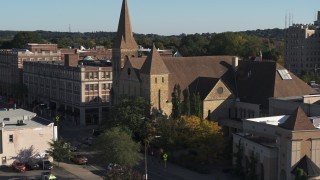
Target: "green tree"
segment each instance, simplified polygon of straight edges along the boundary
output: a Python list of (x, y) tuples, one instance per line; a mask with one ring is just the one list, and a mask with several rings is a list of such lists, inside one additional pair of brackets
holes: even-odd
[(126, 166), (131, 167), (138, 164), (142, 159), (142, 155), (140, 154), (141, 144), (137, 143), (131, 138), (131, 134), (119, 127), (115, 127), (100, 134), (94, 143), (94, 148), (99, 152), (97, 155), (101, 161), (106, 162), (115, 163), (122, 166)]
[(190, 35), (184, 36), (182, 37), (179, 49), (179, 52), (184, 56), (200, 56), (207, 55), (207, 47), (209, 43), (209, 41), (207, 37), (203, 35), (197, 34), (193, 34), (195, 35)]
[(193, 93), (191, 100), (191, 115), (197, 116), (201, 118), (202, 118), (202, 105), (201, 105), (202, 103), (201, 98), (199, 93)]
[(183, 100), (183, 106), (182, 111), (184, 112), (181, 114), (188, 116), (190, 116), (190, 95), (188, 87), (183, 91), (184, 102)]
[(29, 43), (45, 43), (45, 41), (41, 38), (40, 37), (37, 33), (33, 32), (18, 32), (14, 37), (12, 41), (12, 44), (13, 48), (26, 48), (26, 45)]
[(53, 141), (49, 142), (50, 147), (49, 150), (46, 151), (54, 160), (58, 162), (58, 167), (60, 162), (70, 158), (71, 156), (70, 146), (62, 140), (51, 140)]
[(127, 127), (134, 135), (137, 140), (141, 140), (145, 138), (146, 136), (146, 123), (150, 116), (150, 105), (145, 99), (141, 97), (138, 97), (134, 99), (124, 99), (118, 104), (113, 107), (112, 107), (111, 111), (110, 116), (106, 122), (106, 128), (121, 127)]
[(171, 117), (174, 119), (180, 118), (181, 116), (181, 92), (180, 85), (176, 84), (174, 87), (174, 90), (172, 94), (172, 112)]

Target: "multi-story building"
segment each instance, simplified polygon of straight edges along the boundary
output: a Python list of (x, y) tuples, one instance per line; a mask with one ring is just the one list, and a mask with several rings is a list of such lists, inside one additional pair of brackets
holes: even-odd
[(109, 110), (110, 90), (112, 86), (112, 68), (101, 64), (100, 63), (88, 65), (79, 65), (78, 59), (78, 55), (74, 54), (66, 55), (66, 56), (64, 61), (54, 61), (24, 62), (24, 70), (23, 75), (24, 79), (24, 83), (28, 88), (28, 102), (32, 107), (42, 103), (47, 104), (49, 109), (53, 111), (51, 115), (58, 113), (65, 115), (74, 121), (77, 125), (84, 125), (99, 124), (102, 120), (102, 115), (106, 113)]
[(233, 134), (233, 148), (234, 154), (240, 153), (239, 155), (234, 157), (234, 163), (241, 163), (245, 174), (255, 174), (257, 175), (256, 179), (273, 180), (285, 180), (294, 179), (297, 167), (304, 170), (309, 179), (320, 179), (320, 130), (315, 127), (311, 121), (299, 106), (291, 115), (284, 115), (259, 118), (245, 119), (243, 121), (243, 132)]
[(44, 61), (61, 60), (60, 52), (57, 48), (57, 44), (28, 44), (27, 49), (22, 49), (0, 50), (0, 94), (11, 96), (15, 96), (19, 93), (17, 89), (22, 90), (22, 82), (23, 62), (28, 61)]
[(299, 75), (305, 71), (309, 71), (316, 72), (320, 70), (320, 28), (319, 30), (320, 24), (320, 10), (318, 13), (318, 18), (314, 25), (310, 24), (295, 24), (286, 29), (285, 46), (285, 67), (290, 71), (298, 75)]
[(154, 46), (147, 57), (138, 57), (139, 49), (132, 33), (130, 18), (127, 4), (127, 0), (123, 0), (117, 35), (113, 49), (113, 55), (112, 59), (113, 67), (113, 100), (115, 104), (123, 97), (143, 97), (152, 104), (152, 109), (170, 115), (172, 108), (172, 93), (175, 85), (180, 85), (181, 91), (188, 89), (191, 94), (199, 94), (202, 102), (202, 107), (203, 117), (208, 119), (219, 121), (233, 116), (242, 117), (246, 116), (259, 117), (262, 110), (267, 114), (268, 104), (268, 98), (273, 97), (299, 96), (315, 93), (313, 89), (297, 77), (275, 62), (259, 61), (245, 61), (233, 56), (209, 56), (187, 57), (170, 57), (162, 56)]
[(48, 143), (56, 139), (57, 135), (56, 127), (54, 125), (51, 121), (38, 117), (36, 114), (22, 109), (11, 109), (4, 111), (0, 111), (0, 165), (11, 165), (13, 161), (18, 160), (24, 162), (28, 161), (30, 158), (43, 157), (46, 153), (46, 152), (50, 147)]

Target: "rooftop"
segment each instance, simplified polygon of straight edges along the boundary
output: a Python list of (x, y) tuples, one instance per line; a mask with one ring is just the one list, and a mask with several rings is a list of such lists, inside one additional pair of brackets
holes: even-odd
[(31, 112), (23, 109), (10, 109), (7, 111), (0, 111), (0, 123), (4, 129), (9, 130), (17, 129), (32, 128), (38, 128), (42, 126), (47, 126), (52, 125), (54, 124), (50, 121), (46, 119), (36, 116), (36, 113)]
[(283, 115), (279, 116), (273, 116), (267, 117), (257, 118), (245, 119), (245, 120), (254, 122), (267, 124), (275, 126), (279, 126), (277, 125), (284, 123), (289, 117), (289, 115)]

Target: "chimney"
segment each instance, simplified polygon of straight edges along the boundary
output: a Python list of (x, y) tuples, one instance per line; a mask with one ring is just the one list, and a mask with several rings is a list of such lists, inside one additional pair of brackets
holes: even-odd
[(233, 57), (232, 58), (232, 65), (235, 71), (236, 69), (237, 71), (238, 63), (238, 58), (239, 57), (235, 56)]
[(65, 66), (77, 66), (78, 64), (79, 57), (78, 54), (65, 54), (64, 57)]

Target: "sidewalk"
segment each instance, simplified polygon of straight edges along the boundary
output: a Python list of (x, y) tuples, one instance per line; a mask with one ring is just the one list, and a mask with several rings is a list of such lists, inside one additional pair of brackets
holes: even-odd
[[(88, 169), (84, 168), (81, 166), (74, 165), (72, 164), (68, 164), (60, 161), (59, 166), (64, 169), (70, 173), (74, 175), (78, 178), (84, 180), (103, 180), (103, 178), (99, 176), (94, 174), (90, 171)], [(56, 165), (59, 164), (56, 162), (52, 162)]]

